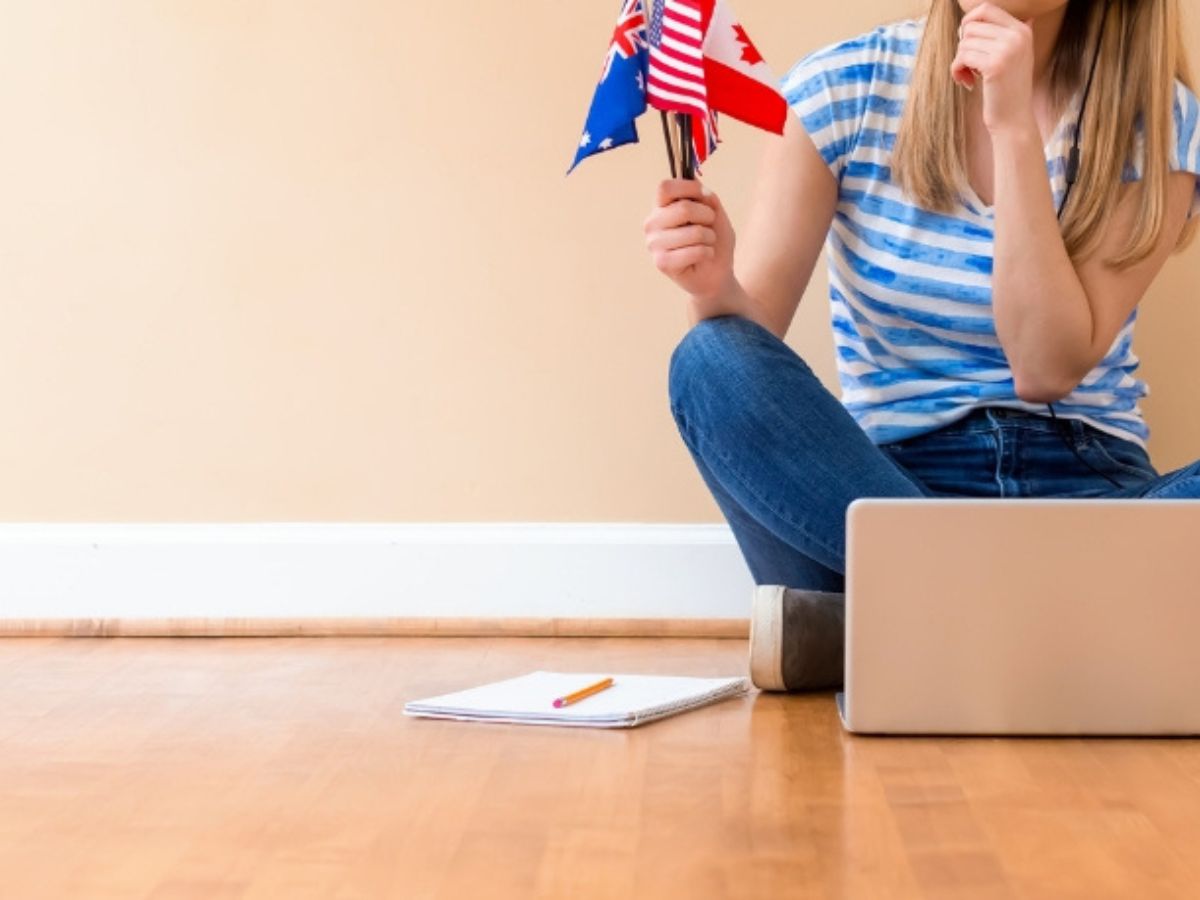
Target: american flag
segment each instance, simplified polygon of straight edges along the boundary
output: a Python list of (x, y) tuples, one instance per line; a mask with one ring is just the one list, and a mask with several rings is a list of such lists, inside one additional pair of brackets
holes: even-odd
[(698, 0), (651, 0), (652, 11), (649, 26), (649, 61), (647, 85), (648, 100), (655, 108), (695, 114), (706, 118), (708, 113), (703, 64), (703, 39), (701, 6)]
[(717, 146), (716, 113), (709, 109), (705, 84), (704, 57), (704, 23), (700, 0), (647, 0), (651, 7), (648, 32), (649, 57), (646, 88), (649, 104), (657, 109), (684, 113), (693, 116), (694, 143), (701, 163)]

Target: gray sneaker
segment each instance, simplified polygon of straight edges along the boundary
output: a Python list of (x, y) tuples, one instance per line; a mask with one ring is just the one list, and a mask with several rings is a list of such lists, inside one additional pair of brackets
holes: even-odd
[(829, 690), (842, 687), (844, 675), (845, 609), (844, 594), (784, 587), (779, 585), (758, 585), (754, 590), (750, 631), (750, 669), (752, 682), (763, 691)]

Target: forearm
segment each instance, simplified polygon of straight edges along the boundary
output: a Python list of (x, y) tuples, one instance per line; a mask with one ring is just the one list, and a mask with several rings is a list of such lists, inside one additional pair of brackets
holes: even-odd
[(735, 276), (731, 277), (725, 288), (718, 296), (711, 298), (690, 297), (687, 305), (689, 324), (694, 325), (701, 320), (723, 315), (740, 315), (763, 326), (782, 338), (780, 324), (775, 322), (769, 312), (749, 294)]
[(995, 258), (993, 276), (993, 308), (997, 333), (1021, 395), (1051, 401), (1072, 390), (1085, 373), (1081, 371), (1091, 348), (1094, 323), (1088, 298), (1062, 240), (1037, 129), (1031, 120), (1029, 127), (993, 135), (995, 183)]

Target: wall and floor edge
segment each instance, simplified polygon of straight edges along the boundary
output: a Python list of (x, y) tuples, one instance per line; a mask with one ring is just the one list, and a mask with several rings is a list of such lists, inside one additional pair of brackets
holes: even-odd
[(753, 583), (727, 525), (619, 523), (206, 523), (0, 524), (0, 636), (544, 635), (745, 637)]

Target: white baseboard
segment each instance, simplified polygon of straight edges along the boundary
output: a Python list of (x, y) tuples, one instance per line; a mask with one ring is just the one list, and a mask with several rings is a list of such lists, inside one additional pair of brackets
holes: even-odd
[(0, 619), (324, 618), (331, 617), (745, 619), (753, 582), (727, 525), (587, 524), (288, 524), (0, 524)]

